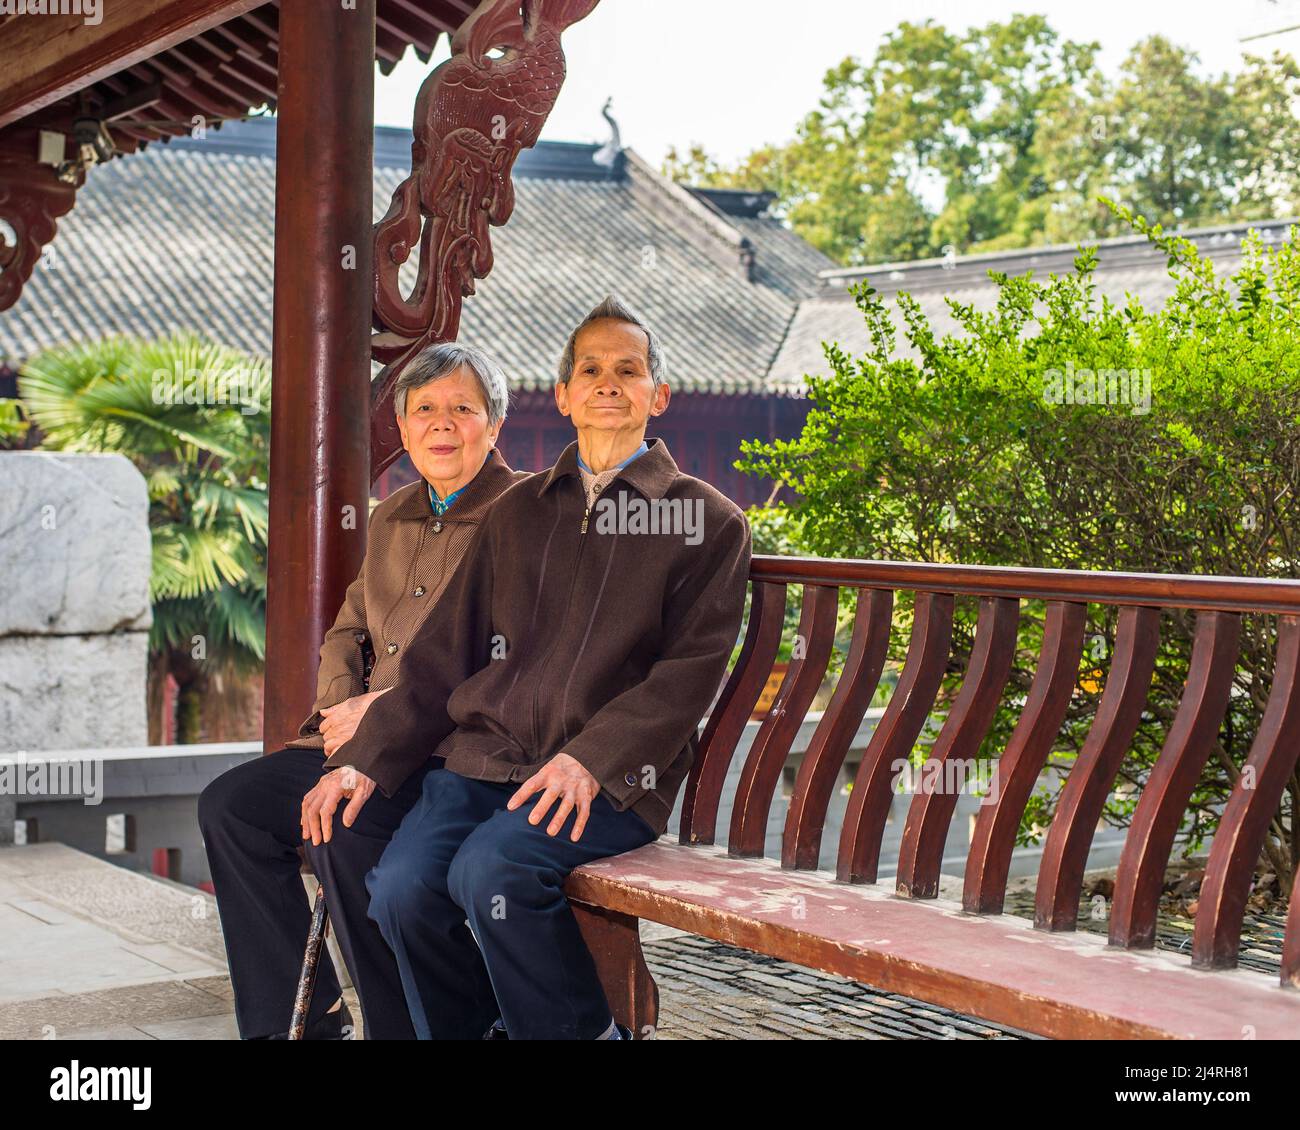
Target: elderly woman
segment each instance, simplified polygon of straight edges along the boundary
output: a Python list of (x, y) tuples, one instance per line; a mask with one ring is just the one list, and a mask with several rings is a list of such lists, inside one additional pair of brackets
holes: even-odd
[[(199, 798), (199, 818), (223, 927), (240, 1034), (244, 1038), (285, 1038), (310, 921), (308, 898), (300, 877), (298, 849), (304, 842), (325, 891), (336, 936), (360, 998), (367, 1038), (414, 1038), (395, 958), (367, 912), (366, 873), (376, 864), (404, 815), (421, 795), (426, 764), (389, 797), (376, 797), (363, 807), (347, 804), (358, 775), (324, 769), (325, 759), (349, 740), (371, 703), (394, 686), (401, 653), (435, 606), (493, 500), (527, 473), (511, 471), (495, 444), (507, 411), (507, 383), (501, 367), (480, 349), (442, 343), (423, 350), (399, 376), (394, 396), (402, 443), (422, 478), (381, 502), (371, 514), (367, 555), (321, 648), (316, 704), (288, 748), (240, 765), (211, 782)], [(318, 976), (305, 1039), (347, 1038), (349, 1018), (334, 969), (326, 961)]]

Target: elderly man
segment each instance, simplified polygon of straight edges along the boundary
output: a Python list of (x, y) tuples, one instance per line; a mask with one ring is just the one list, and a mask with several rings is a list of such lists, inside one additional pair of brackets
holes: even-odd
[[(286, 1038), (311, 912), (299, 872), (298, 848), (304, 844), (325, 889), (334, 930), (359, 995), (367, 1038), (414, 1038), (397, 966), (375, 923), (367, 917), (366, 875), (379, 859), (402, 818), (421, 795), (422, 772), (365, 806), (349, 803), (337, 821), (334, 815), (355, 784), (351, 775), (326, 769), (326, 758), (351, 737), (364, 716), (395, 684), (401, 654), (439, 601), (493, 500), (527, 473), (511, 471), (495, 445), (505, 417), (508, 392), (502, 367), (480, 349), (445, 343), (423, 350), (400, 375), (394, 394), (401, 441), (422, 478), (379, 503), (370, 519), (368, 553), (320, 650), (317, 702), (288, 748), (238, 766), (210, 783), (199, 798), (199, 818), (223, 926), (240, 1033), (245, 1038)], [(325, 960), (319, 973), (305, 1038), (346, 1038), (347, 1015), (334, 969)]]
[[(679, 471), (661, 439), (644, 440), (647, 423), (670, 404), (658, 340), (642, 318), (612, 295), (593, 310), (570, 337), (561, 362), (555, 401), (578, 431), (553, 468), (511, 488), (492, 509), (448, 592), (405, 651), (397, 687), (372, 705), (353, 736), (327, 763), (353, 766), (391, 797), (418, 774), (421, 794), (368, 879), (370, 911), (396, 955), (412, 1020), (420, 1038), (565, 1038), (627, 1038), (616, 1024), (562, 886), (572, 868), (644, 845), (663, 832), (692, 756), (696, 728), (720, 682), (741, 624), (750, 558), (750, 533), (742, 511), (712, 487)], [(445, 759), (445, 768), (424, 771), (432, 754)]]

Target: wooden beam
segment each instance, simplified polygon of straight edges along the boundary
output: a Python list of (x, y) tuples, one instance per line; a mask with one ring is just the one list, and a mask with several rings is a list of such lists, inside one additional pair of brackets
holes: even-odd
[(313, 0), (281, 0), (277, 136), (266, 672), (263, 736), (266, 753), (280, 749), (311, 711), (315, 698), (319, 648), (364, 557), (368, 514), (373, 110), (375, 0), (356, 0), (355, 10)]
[(133, 0), (130, 4), (102, 3), (100, 24), (89, 24), (79, 15), (30, 14), (14, 16), (0, 27), (0, 56), (7, 61), (0, 84), (0, 128), (127, 67), (140, 62), (192, 36), (243, 14), (265, 0)]

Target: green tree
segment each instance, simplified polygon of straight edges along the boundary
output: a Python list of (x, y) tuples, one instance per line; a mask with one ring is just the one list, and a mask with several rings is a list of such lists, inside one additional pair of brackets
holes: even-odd
[[(742, 469), (788, 484), (803, 495), (791, 529), (805, 552), (827, 556), (1229, 576), (1300, 577), (1300, 530), (1293, 501), (1300, 493), (1300, 232), (1273, 247), (1254, 234), (1246, 241), (1243, 266), (1224, 280), (1191, 244), (1116, 209), (1167, 253), (1177, 289), (1164, 306), (1148, 312), (1135, 297), (1121, 307), (1100, 296), (1093, 282), (1095, 252), (1081, 251), (1074, 271), (1045, 281), (990, 273), (998, 288), (996, 308), (982, 311), (949, 299), (960, 332), (939, 338), (909, 294), (898, 295), (898, 321), (911, 351), (898, 349), (898, 324), (868, 285), (854, 289), (872, 344), (859, 359), (827, 342), (830, 377), (809, 379), (812, 409), (799, 439), (744, 445)], [(1232, 702), (1209, 763), (1192, 798), (1188, 850), (1211, 832), (1260, 722), (1271, 676), (1277, 629), (1268, 616), (1246, 616)], [(1195, 618), (1169, 609), (1161, 621), (1161, 650), (1144, 720), (1120, 776), (1134, 786), (1145, 778), (1172, 721), (1186, 678)], [(1098, 706), (1097, 661), (1114, 649), (1115, 611), (1092, 604), (1079, 685), (1054, 756), (1063, 769), (1078, 752)], [(1044, 607), (1025, 601), (1011, 684), (984, 750), (991, 757), (1003, 748), (1016, 719), (1015, 700), (1028, 690), (1042, 633)], [(1274, 875), (1291, 876), (1300, 857), (1300, 776), (1293, 775), (1264, 849)], [(1128, 373), (1128, 401), (1058, 395), (1064, 371)], [(960, 602), (953, 650), (958, 659), (970, 652), (975, 618), (971, 602)], [(1031, 806), (1022, 835), (1049, 822), (1056, 796), (1048, 792)], [(1108, 803), (1106, 819), (1123, 825), (1136, 800), (1123, 790)], [(901, 661), (906, 641), (908, 602), (903, 600), (892, 656)], [(964, 663), (954, 664), (939, 710), (952, 702)]]
[(19, 395), (47, 450), (122, 453), (145, 476), (150, 501), (152, 626), (150, 636), (151, 678), (157, 686), (169, 673), (178, 683), (177, 736), (180, 743), (200, 740), (202, 701), (216, 674), (255, 672), (263, 662), (270, 390), (269, 370), (263, 362), (192, 334), (180, 333), (150, 342), (121, 336), (49, 349), (29, 359), (19, 378)]
[(1062, 39), (1041, 16), (1015, 16), (958, 34), (934, 23), (903, 23), (886, 37), (868, 63), (849, 57), (827, 72), (820, 104), (798, 124), (792, 142), (761, 147), (732, 167), (716, 162), (697, 144), (685, 158), (673, 153), (664, 171), (693, 184), (772, 190), (779, 198), (774, 210), (814, 245), (845, 264), (865, 264), (1095, 238), (1124, 230), (1098, 197), (1110, 196), (1166, 225), (1213, 223), (1293, 214), (1300, 205), (1300, 123), (1295, 114), (1300, 75), (1291, 57), (1249, 58), (1238, 75), (1204, 76), (1196, 56), (1158, 35), (1136, 45), (1112, 82), (1096, 66), (1097, 44)]

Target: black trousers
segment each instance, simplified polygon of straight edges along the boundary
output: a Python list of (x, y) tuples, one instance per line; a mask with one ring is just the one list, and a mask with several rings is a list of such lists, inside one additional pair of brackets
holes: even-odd
[[(367, 915), (366, 874), (376, 865), (406, 813), (421, 796), (424, 775), (440, 761), (416, 772), (390, 800), (377, 789), (365, 803), (351, 829), (342, 825), (343, 804), (334, 814), (331, 841), (315, 846), (301, 837), (301, 799), (321, 778), (325, 756), (322, 750), (288, 748), (237, 766), (212, 781), (199, 797), (198, 816), (220, 913), (240, 1035), (247, 1040), (288, 1030), (311, 917), (310, 901), (301, 878), (298, 847), (305, 847), (315, 872), (324, 887), (331, 924), (359, 995), (366, 1039), (415, 1039), (397, 962), (375, 923)], [(320, 963), (307, 1022), (315, 1021), (338, 1000), (341, 986), (326, 952)]]

